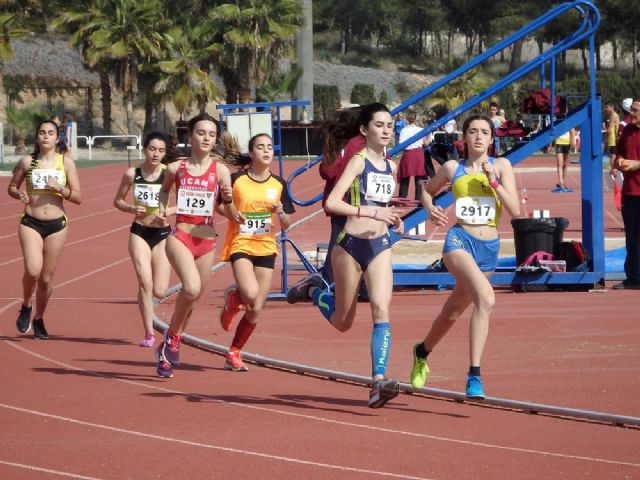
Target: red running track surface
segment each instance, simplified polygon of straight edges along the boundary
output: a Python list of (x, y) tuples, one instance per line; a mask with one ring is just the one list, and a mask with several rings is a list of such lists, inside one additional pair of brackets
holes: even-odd
[[(401, 396), (379, 411), (366, 408), (367, 388), (253, 366), (244, 375), (224, 371), (222, 357), (185, 346), (174, 379), (157, 379), (153, 352), (136, 346), (142, 334), (135, 298), (136, 286), (126, 247), (130, 218), (110, 206), (124, 166), (91, 167), (80, 171), (84, 201), (81, 206), (69, 206), (69, 236), (54, 282), (54, 291), (45, 319), (52, 339), (42, 342), (16, 333), (14, 323), (20, 302), (22, 263), (16, 232), (20, 205), (6, 196), (0, 200), (0, 297), (0, 364), (5, 368), (0, 397), (0, 422), (3, 431), (0, 452), (0, 479), (111, 478), (303, 478), (308, 479), (417, 478), (441, 479), (640, 478), (639, 430), (406, 395)], [(609, 290), (605, 293), (515, 293), (499, 289), (483, 366), (487, 395), (639, 417), (640, 334), (637, 292)], [(367, 304), (360, 304), (354, 328), (343, 335), (333, 330), (312, 306), (270, 302), (247, 348), (251, 352), (323, 368), (368, 375), (370, 318)], [(392, 306), (393, 344), (388, 374), (406, 382), (411, 363), (411, 345), (424, 334), (448, 293), (416, 290), (395, 293)], [(468, 311), (430, 358), (430, 387), (462, 391), (468, 360)], [(572, 228), (565, 236), (579, 236), (577, 172), (569, 171), (569, 184), (577, 190), (572, 194), (550, 194), (556, 179), (553, 171), (521, 171), (517, 178), (527, 186), (531, 208), (551, 208), (553, 215), (570, 217)], [(229, 344), (232, 335), (222, 331), (216, 321), (223, 290), (231, 281), (229, 268), (214, 274), (195, 312), (188, 332), (219, 344)], [(328, 222), (319, 215), (290, 235), (307, 250), (328, 239)], [(620, 215), (612, 207), (612, 193), (607, 192), (606, 236), (622, 236)], [(312, 173), (293, 186), (306, 199), (320, 191), (319, 179)], [(536, 157), (520, 165), (535, 168), (552, 166), (551, 160)], [(166, 321), (173, 307), (171, 299), (158, 307), (158, 316)], [(318, 208), (298, 208), (297, 219)], [(0, 177), (0, 188), (6, 190), (8, 179)], [(510, 235), (508, 224), (502, 224), (503, 235)], [(299, 164), (286, 161), (287, 172)], [(443, 231), (427, 233), (437, 239)]]

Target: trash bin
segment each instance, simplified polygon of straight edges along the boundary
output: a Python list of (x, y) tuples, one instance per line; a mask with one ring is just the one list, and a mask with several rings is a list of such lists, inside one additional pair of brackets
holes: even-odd
[(533, 253), (539, 251), (544, 251), (557, 256), (561, 242), (562, 244), (563, 233), (569, 224), (568, 219), (561, 217), (556, 217), (552, 218), (517, 218), (510, 220), (514, 231), (514, 237), (516, 264), (520, 265)]

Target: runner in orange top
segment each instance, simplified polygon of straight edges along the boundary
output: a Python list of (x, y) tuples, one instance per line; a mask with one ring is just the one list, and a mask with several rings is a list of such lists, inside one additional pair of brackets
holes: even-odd
[(229, 286), (225, 291), (223, 308), (220, 313), (220, 321), (223, 329), (229, 331), (241, 313), (245, 312), (242, 320), (238, 323), (230, 349), (226, 356), (225, 369), (236, 371), (248, 371), (241, 357), (241, 351), (256, 327), (256, 321), (263, 307), (270, 289), (277, 250), (275, 236), (276, 216), (282, 228), (288, 228), (291, 222), (289, 215), (295, 211), (283, 179), (271, 173), (269, 167), (273, 159), (273, 145), (271, 137), (266, 134), (257, 134), (249, 140), (249, 156), (237, 156), (236, 165), (244, 168), (231, 176), (233, 202), (228, 210), (229, 222), (221, 260), (231, 262), (234, 278), (237, 284)]

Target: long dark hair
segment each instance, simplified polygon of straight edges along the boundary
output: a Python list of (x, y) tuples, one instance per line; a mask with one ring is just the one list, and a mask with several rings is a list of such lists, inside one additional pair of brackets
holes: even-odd
[(383, 104), (378, 102), (368, 104), (364, 105), (361, 109), (359, 117), (359, 127), (364, 127), (366, 128), (373, 118), (374, 114), (380, 112), (385, 112), (389, 113), (389, 110), (387, 106)]
[[(466, 133), (470, 126), (473, 121), (480, 120), (485, 121), (489, 125), (491, 133), (491, 140), (495, 139), (496, 132), (495, 127), (492, 121), (489, 116), (482, 114), (475, 114), (468, 117), (464, 122), (462, 128), (463, 134), (463, 138), (466, 138)], [(465, 160), (468, 156), (468, 148), (465, 140), (464, 147), (464, 152), (463, 157)]]
[[(224, 150), (223, 159), (226, 164), (242, 169), (248, 167), (252, 161), (249, 154), (243, 154), (235, 137), (225, 131), (221, 137), (221, 142), (222, 150)], [(271, 135), (266, 133), (258, 133), (250, 138), (248, 145), (248, 151), (251, 152), (255, 144), (256, 140), (260, 137), (267, 137), (273, 142)]]
[(361, 108), (359, 106), (335, 111), (331, 118), (324, 122), (321, 128), (321, 133), (323, 137), (323, 164), (328, 166), (332, 165), (341, 149), (344, 147), (348, 140), (359, 134), (359, 120)]
[(175, 138), (171, 135), (164, 132), (157, 131), (153, 131), (146, 134), (141, 145), (146, 149), (152, 140), (159, 140), (165, 143), (165, 155), (161, 161), (165, 165), (174, 161), (181, 156), (181, 151), (177, 148)]
[(189, 134), (190, 136), (193, 132), (196, 124), (201, 121), (209, 121), (213, 122), (216, 126), (216, 132), (219, 133), (220, 129), (219, 121), (207, 113), (202, 113), (193, 117), (189, 120), (187, 124)]
[[(34, 150), (31, 154), (32, 158), (37, 158), (40, 154), (38, 142), (38, 134), (41, 128), (45, 124), (52, 124), (55, 128), (56, 134), (56, 138), (59, 138), (59, 134), (58, 125), (54, 121), (50, 119), (46, 119), (39, 122), (36, 127), (35, 131), (34, 140)], [(66, 145), (63, 151), (57, 143), (56, 150), (60, 153), (64, 154), (67, 150)]]

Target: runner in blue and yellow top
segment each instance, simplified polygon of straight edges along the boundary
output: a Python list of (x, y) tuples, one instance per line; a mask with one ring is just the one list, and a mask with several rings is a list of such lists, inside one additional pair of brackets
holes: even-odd
[(295, 211), (283, 179), (271, 173), (269, 168), (273, 158), (273, 142), (268, 134), (258, 134), (251, 138), (248, 145), (249, 155), (236, 155), (235, 165), (244, 168), (231, 176), (233, 201), (226, 209), (229, 220), (224, 247), (221, 257), (222, 261), (231, 261), (235, 283), (225, 290), (223, 308), (220, 313), (220, 322), (223, 329), (228, 332), (244, 310), (244, 315), (238, 324), (229, 351), (226, 356), (225, 369), (238, 372), (248, 370), (241, 357), (241, 351), (256, 327), (258, 317), (263, 307), (270, 289), (277, 250), (275, 236), (278, 220), (282, 228), (288, 228), (291, 222), (289, 215)]
[[(48, 334), (44, 325), (43, 316), (52, 291), (51, 283), (67, 236), (67, 219), (64, 207), (64, 199), (80, 205), (81, 201), (79, 181), (75, 165), (70, 155), (57, 153), (58, 127), (53, 121), (48, 120), (40, 123), (36, 129), (35, 150), (32, 154), (21, 159), (13, 170), (13, 175), (8, 187), (8, 195), (24, 203), (24, 212), (21, 217), (19, 228), (19, 236), (24, 259), (25, 272), (22, 280), (23, 290), (23, 302), (16, 324), (19, 333), (26, 333), (33, 326), (35, 339), (48, 339)], [(36, 298), (36, 306), (33, 321), (31, 323), (32, 297), (35, 292)], [(26, 183), (26, 189), (21, 189), (22, 183)]]
[(414, 345), (414, 364), (410, 375), (412, 384), (416, 388), (423, 388), (429, 371), (426, 361), (427, 356), (446, 334), (469, 305), (473, 303), (470, 330), (470, 367), (467, 380), (466, 395), (470, 398), (483, 399), (484, 395), (480, 373), (480, 363), (488, 332), (489, 320), (495, 301), (495, 295), (489, 279), (496, 267), (499, 250), (498, 224), (504, 207), (512, 217), (519, 216), (519, 204), (514, 174), (509, 159), (489, 157), (488, 152), (495, 136), (495, 128), (490, 118), (481, 114), (468, 117), (463, 126), (466, 160), (448, 160), (423, 189), (422, 202), (433, 223), (439, 227), (447, 224), (447, 215), (441, 207), (433, 204), (433, 197), (451, 181), (455, 203), (456, 224), (449, 229), (443, 248), (443, 259), (448, 271), (457, 279), (454, 288), (423, 342)]
[(359, 283), (363, 275), (367, 286), (373, 322), (371, 338), (372, 385), (368, 404), (369, 408), (381, 408), (399, 392), (397, 381), (385, 377), (391, 344), (390, 319), (390, 306), (393, 280), (390, 242), (388, 228), (392, 224), (399, 233), (403, 230), (403, 223), (399, 212), (388, 205), (396, 188), (395, 175), (396, 165), (387, 159), (385, 148), (393, 135), (393, 120), (386, 106), (379, 103), (362, 106), (359, 118), (360, 132), (366, 139), (366, 148), (352, 157), (326, 200), (325, 209), (330, 212), (347, 218), (342, 232), (338, 235), (331, 259), (335, 283), (335, 296), (324, 289), (322, 278), (318, 273), (310, 275), (291, 287), (287, 295), (288, 303), (294, 303), (311, 299), (334, 328), (342, 332), (349, 330), (352, 326), (355, 316)]
[[(143, 347), (153, 347), (155, 340), (153, 325), (153, 297), (162, 298), (165, 294), (169, 281), (171, 268), (165, 250), (166, 240), (171, 230), (166, 215), (175, 213), (175, 207), (167, 209), (164, 215), (160, 215), (159, 195), (167, 166), (163, 162), (172, 145), (168, 135), (160, 132), (150, 132), (143, 140), (144, 162), (138, 166), (128, 168), (123, 175), (114, 200), (114, 205), (118, 210), (133, 215), (129, 239), (129, 251), (138, 281), (138, 291), (137, 298), (145, 332), (145, 336), (139, 345)], [(130, 190), (134, 191), (132, 201), (128, 202), (126, 198)]]

